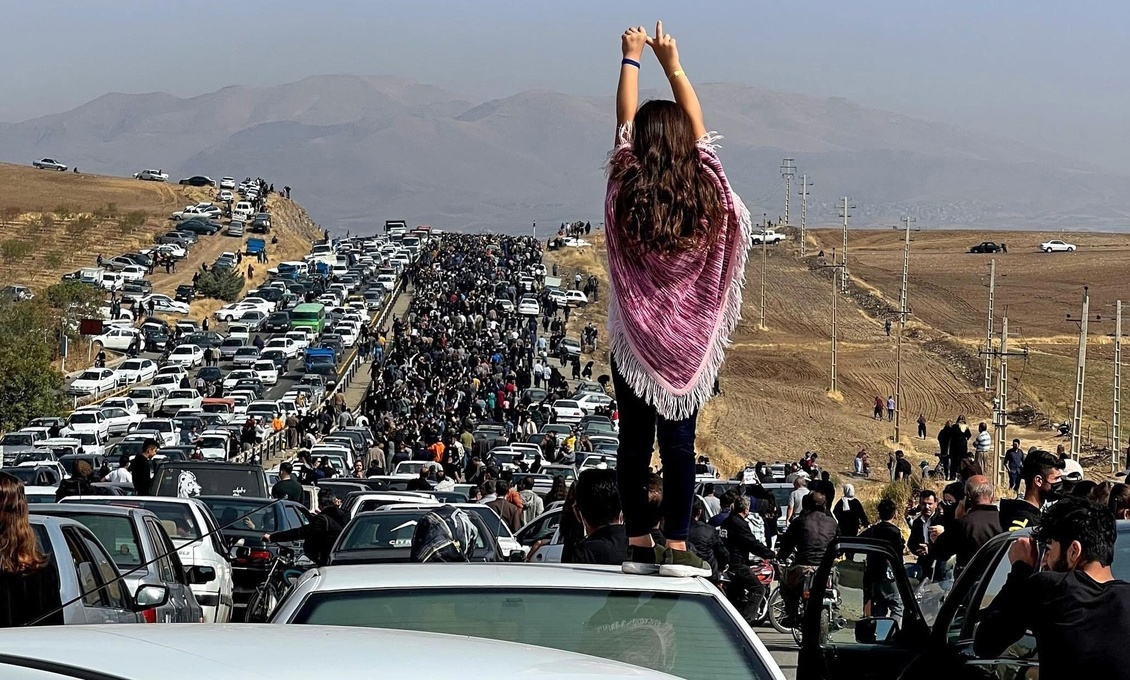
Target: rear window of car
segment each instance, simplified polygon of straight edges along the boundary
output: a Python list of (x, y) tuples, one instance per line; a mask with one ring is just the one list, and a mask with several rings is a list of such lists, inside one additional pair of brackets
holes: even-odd
[(450, 588), (444, 587), (311, 593), (291, 622), (300, 624), (357, 626), (441, 633), (494, 639), (576, 652), (641, 666), (694, 680), (756, 680), (773, 678), (739, 628), (718, 602), (709, 596), (624, 590), (583, 590), (568, 588)]

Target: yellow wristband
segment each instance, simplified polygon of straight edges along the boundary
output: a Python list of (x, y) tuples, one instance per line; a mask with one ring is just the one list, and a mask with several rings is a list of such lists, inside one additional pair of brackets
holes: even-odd
[(672, 73), (668, 78), (672, 80), (685, 75), (684, 71), (680, 69)]

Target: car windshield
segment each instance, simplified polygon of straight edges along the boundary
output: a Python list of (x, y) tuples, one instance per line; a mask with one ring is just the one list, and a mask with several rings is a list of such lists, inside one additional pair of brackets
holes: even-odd
[(79, 380), (92, 381), (96, 381), (101, 379), (101, 374), (96, 371), (87, 371), (82, 373)]
[(18, 445), (31, 445), (35, 440), (33, 435), (29, 433), (9, 433), (0, 438), (0, 445), (5, 445), (9, 446)]
[(481, 637), (576, 652), (646, 667), (693, 680), (758, 680), (772, 677), (732, 618), (714, 598), (704, 595), (623, 590), (507, 587), (503, 588), (437, 588), (381, 589), (312, 593), (296, 612), (293, 623), (388, 628)]
[(97, 416), (93, 413), (87, 412), (76, 412), (71, 415), (70, 423), (73, 424), (77, 423), (86, 424), (96, 424), (98, 420)]
[(21, 453), (16, 456), (15, 463), (18, 465), (27, 462), (52, 460), (54, 457), (51, 451), (43, 450), (35, 450), (37, 451), (32, 451)]

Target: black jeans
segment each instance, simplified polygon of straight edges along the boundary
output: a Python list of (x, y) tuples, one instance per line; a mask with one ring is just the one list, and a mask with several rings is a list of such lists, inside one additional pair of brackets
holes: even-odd
[(766, 595), (764, 585), (753, 575), (749, 566), (743, 564), (739, 565), (731, 565), (728, 573), (730, 580), (730, 588), (735, 597), (733, 603), (751, 626), (757, 621), (757, 612)]
[(694, 446), (697, 412), (684, 420), (672, 421), (658, 415), (655, 408), (633, 392), (613, 362), (612, 373), (620, 420), (617, 472), (618, 485), (626, 531), (629, 538), (649, 535), (651, 528), (648, 519), (648, 484), (649, 468), (654, 447), (653, 443), (657, 438), (663, 472), (663, 535), (667, 540), (685, 541), (688, 535), (695, 484), (695, 469)]

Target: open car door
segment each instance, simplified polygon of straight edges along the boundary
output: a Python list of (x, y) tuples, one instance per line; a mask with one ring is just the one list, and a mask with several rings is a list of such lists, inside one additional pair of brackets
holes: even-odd
[(839, 537), (831, 544), (813, 578), (802, 623), (802, 646), (798, 661), (797, 680), (894, 680), (927, 648), (930, 630), (918, 607), (900, 556), (885, 542), (874, 539)]

